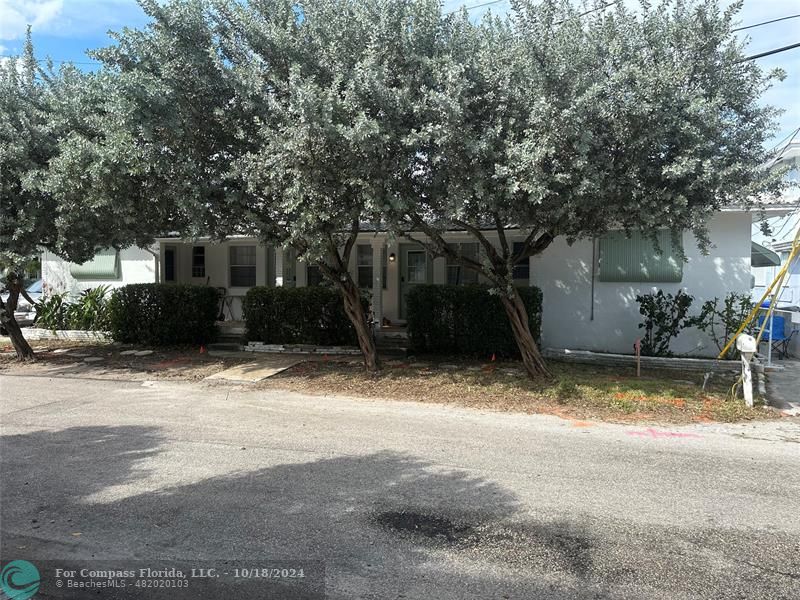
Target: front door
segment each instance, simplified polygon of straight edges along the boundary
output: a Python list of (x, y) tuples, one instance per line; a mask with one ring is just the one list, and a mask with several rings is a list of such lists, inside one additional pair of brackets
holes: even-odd
[(400, 282), (399, 291), (400, 295), (399, 302), (401, 319), (407, 319), (407, 313), (406, 295), (410, 289), (416, 285), (432, 283), (432, 263), (426, 252), (422, 250), (416, 245), (400, 245)]

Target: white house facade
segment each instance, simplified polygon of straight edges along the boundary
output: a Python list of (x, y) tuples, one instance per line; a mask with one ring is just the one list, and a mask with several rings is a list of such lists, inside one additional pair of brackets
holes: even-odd
[[(636, 295), (662, 290), (673, 294), (682, 289), (696, 298), (693, 307), (697, 312), (703, 301), (735, 292), (749, 294), (751, 289), (751, 236), (752, 214), (741, 210), (717, 213), (709, 224), (712, 247), (708, 255), (701, 254), (691, 233), (684, 234), (682, 244), (688, 261), (681, 262), (666, 233), (660, 239), (664, 254), (656, 255), (649, 240), (626, 238), (620, 232), (570, 245), (558, 238), (545, 252), (514, 267), (515, 285), (540, 287), (543, 293), (542, 346), (547, 347), (630, 353), (636, 339), (642, 336)], [(234, 320), (242, 319), (242, 299), (253, 286), (310, 286), (324, 284), (318, 269), (298, 259), (293, 251), (262, 245), (252, 238), (238, 237), (221, 243), (202, 240), (191, 241), (168, 238), (159, 239), (160, 280), (166, 282), (208, 285), (219, 288), (225, 297), (224, 318)], [(478, 275), (442, 258), (431, 259), (417, 243), (383, 233), (360, 233), (350, 263), (350, 273), (362, 289), (371, 293), (375, 325), (403, 324), (406, 318), (404, 297), (410, 288), (423, 283), (464, 285), (479, 282)], [(672, 346), (673, 351), (698, 356), (714, 356), (717, 347), (700, 331), (686, 328)], [(468, 233), (453, 231), (446, 236), (449, 243), (460, 244), (462, 253), (478, 253), (478, 245)], [(522, 243), (525, 231), (507, 231), (509, 242)], [(497, 235), (487, 230), (486, 236), (499, 247)]]
[(159, 269), (157, 264), (158, 246), (148, 249), (131, 247), (120, 250), (108, 249), (99, 251), (93, 259), (82, 264), (71, 263), (46, 250), (41, 255), (41, 267), (43, 288), (47, 294), (67, 292), (72, 296), (76, 296), (83, 290), (104, 286), (114, 288), (134, 283), (151, 283), (157, 281)]

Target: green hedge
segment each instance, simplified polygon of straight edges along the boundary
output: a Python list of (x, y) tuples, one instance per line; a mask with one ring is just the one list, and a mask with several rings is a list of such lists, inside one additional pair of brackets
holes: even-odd
[[(507, 316), (499, 297), (489, 293), (489, 287), (481, 285), (461, 286), (439, 285), (420, 285), (412, 287), (407, 296), (408, 331), (411, 348), (419, 353), (449, 354), (486, 357), (495, 354), (499, 357), (514, 357), (519, 355)], [(540, 337), (542, 296), (540, 289), (533, 287), (519, 287), (518, 291), (527, 309), (531, 331), (538, 343)]]
[[(326, 346), (333, 345), (353, 345), (358, 344), (355, 331), (344, 310), (343, 300), (338, 290), (324, 287), (276, 288), (256, 287), (249, 290), (245, 298), (243, 307), (248, 339), (271, 344), (310, 344)], [(361, 299), (367, 315), (368, 303), (365, 297)]]
[(115, 290), (110, 302), (110, 317), (111, 335), (117, 341), (162, 346), (184, 344), (205, 344), (213, 341), (217, 334), (216, 320), (219, 313), (219, 299), (217, 289), (206, 286), (163, 284), (131, 284)]

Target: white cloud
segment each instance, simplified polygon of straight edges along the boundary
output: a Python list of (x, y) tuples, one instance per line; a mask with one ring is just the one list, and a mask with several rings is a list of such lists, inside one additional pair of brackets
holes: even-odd
[(45, 27), (57, 18), (63, 7), (63, 0), (0, 0), (0, 39), (7, 40), (19, 39), (24, 36), (28, 23), (34, 28)]

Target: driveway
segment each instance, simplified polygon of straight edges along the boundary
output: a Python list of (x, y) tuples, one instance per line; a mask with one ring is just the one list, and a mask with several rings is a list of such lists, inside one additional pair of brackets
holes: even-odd
[[(417, 598), (421, 599), (552, 598), (800, 598), (800, 425), (796, 419), (733, 426), (713, 425), (667, 428), (572, 422), (551, 417), (492, 413), (421, 404), (306, 396), (234, 385), (1, 376), (2, 560), (27, 559), (43, 571), (40, 598)], [(219, 569), (225, 576), (190, 579), (192, 587), (174, 590), (110, 589), (85, 591), (54, 587), (52, 566), (69, 569), (137, 566)], [(275, 571), (304, 568), (305, 580), (241, 577), (264, 564)]]

